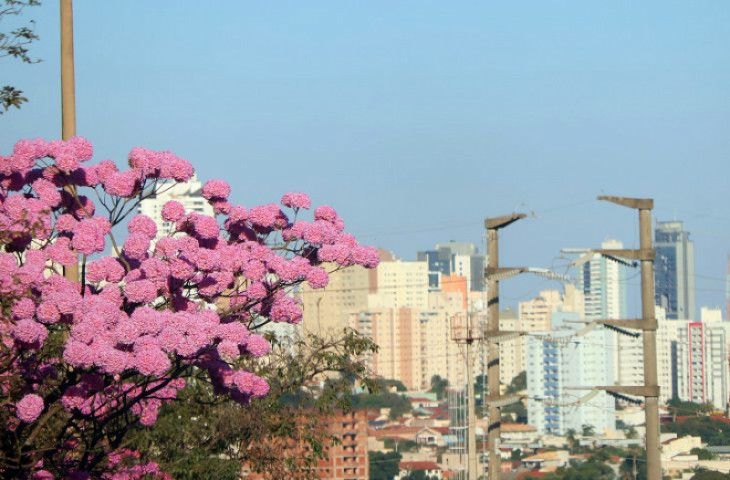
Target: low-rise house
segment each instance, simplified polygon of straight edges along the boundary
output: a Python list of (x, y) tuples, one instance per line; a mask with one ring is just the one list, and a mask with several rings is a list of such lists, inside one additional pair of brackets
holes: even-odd
[(527, 469), (534, 470), (545, 471), (554, 469), (565, 466), (568, 462), (570, 456), (568, 450), (558, 450), (556, 451), (546, 451), (540, 452), (522, 459), (522, 463)]
[(399, 465), (400, 470), (399, 474), (394, 477), (394, 480), (400, 480), (409, 475), (415, 471), (423, 471), (426, 476), (430, 478), (434, 477), (440, 480), (444, 478), (443, 471), (437, 463), (432, 461), (427, 461), (407, 462), (401, 461)]
[(503, 423), (501, 426), (501, 437), (503, 445), (526, 447), (536, 442), (538, 438), (537, 428), (531, 425), (516, 423)]

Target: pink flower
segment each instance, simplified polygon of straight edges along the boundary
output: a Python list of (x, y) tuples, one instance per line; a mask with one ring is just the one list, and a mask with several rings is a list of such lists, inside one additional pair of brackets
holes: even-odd
[(38, 470), (33, 473), (31, 477), (31, 480), (53, 480), (56, 478), (55, 477), (52, 473), (47, 470)]
[(71, 249), (71, 240), (66, 237), (59, 237), (56, 241), (45, 248), (46, 257), (47, 259), (65, 266), (69, 266), (73, 265), (78, 261), (77, 256)]
[(145, 346), (140, 348), (135, 347), (134, 353), (136, 368), (142, 375), (148, 375), (161, 376), (170, 368), (171, 364), (169, 357), (159, 347), (149, 346)]
[(63, 214), (58, 217), (56, 224), (56, 229), (60, 232), (71, 232), (74, 228), (78, 222), (72, 215), (68, 214)]
[(254, 375), (254, 382), (251, 394), (255, 397), (261, 398), (266, 396), (270, 389), (268, 382), (263, 378)]
[(218, 344), (217, 349), (219, 356), (223, 359), (229, 361), (233, 361), (237, 359), (240, 355), (238, 344), (232, 341), (224, 340)]
[(221, 199), (227, 199), (231, 193), (231, 189), (230, 185), (226, 182), (222, 180), (210, 180), (206, 182), (202, 190), (203, 197), (209, 200), (216, 198)]
[(41, 201), (50, 207), (53, 208), (57, 207), (61, 201), (61, 195), (55, 185), (51, 182), (42, 178), (39, 178), (33, 182), (32, 187)]
[(295, 324), (300, 322), (302, 317), (302, 310), (300, 306), (294, 298), (281, 294), (275, 300), (272, 306), (271, 305), (270, 317), (274, 322)]
[(150, 246), (150, 238), (144, 234), (136, 232), (130, 234), (123, 246), (123, 250), (126, 256), (132, 259), (139, 260), (144, 259)]
[(324, 244), (333, 244), (339, 239), (340, 233), (331, 223), (322, 220), (318, 220), (309, 224), (305, 224), (303, 234), (303, 239), (310, 243), (319, 245)]
[(155, 252), (158, 257), (162, 257), (173, 258), (177, 255), (178, 251), (178, 244), (177, 240), (171, 237), (161, 237), (155, 245)]
[(195, 271), (193, 266), (188, 262), (184, 260), (180, 259), (175, 259), (170, 262), (170, 273), (173, 278), (180, 280), (186, 280), (192, 276)]
[(249, 212), (249, 221), (256, 226), (264, 228), (273, 228), (277, 225), (281, 225), (286, 218), (277, 204), (270, 204), (266, 205), (258, 206), (252, 208)]
[(16, 404), (16, 415), (22, 422), (30, 423), (34, 422), (40, 415), (43, 411), (45, 407), (43, 398), (36, 394), (27, 394), (20, 399)]
[(311, 206), (311, 200), (308, 194), (302, 193), (298, 193), (290, 192), (284, 194), (281, 199), (281, 203), (285, 206), (296, 209), (300, 208), (309, 209)]
[(81, 341), (76, 341), (75, 339), (71, 339), (66, 342), (63, 355), (63, 359), (70, 364), (75, 366), (86, 367), (91, 366), (94, 362), (95, 353), (93, 349)]
[(26, 344), (38, 345), (42, 345), (48, 335), (47, 329), (41, 324), (31, 319), (27, 318), (18, 321), (12, 328), (12, 336), (17, 340)]
[(125, 285), (125, 295), (130, 302), (137, 303), (146, 303), (154, 301), (157, 296), (157, 288), (153, 282), (149, 280), (140, 280), (136, 281), (130, 282)]
[(326, 287), (328, 283), (329, 279), (329, 275), (323, 268), (319, 267), (313, 267), (309, 269), (306, 275), (306, 279), (309, 285), (313, 289), (320, 289)]
[(377, 249), (373, 247), (358, 246), (353, 250), (352, 257), (353, 261), (357, 264), (362, 266), (366, 268), (375, 268), (379, 263), (379, 254)]
[(176, 222), (183, 218), (185, 214), (185, 210), (184, 206), (180, 203), (176, 201), (168, 201), (163, 205), (161, 213), (162, 218), (166, 221)]
[(245, 292), (247, 297), (252, 300), (261, 300), (265, 298), (269, 294), (266, 288), (263, 283), (258, 282), (254, 282), (249, 285)]
[(161, 163), (157, 152), (141, 147), (135, 147), (130, 152), (128, 158), (130, 167), (141, 171), (144, 176), (153, 176), (160, 167)]
[(38, 306), (37, 311), (37, 318), (41, 323), (50, 324), (57, 323), (60, 319), (60, 313), (55, 305), (51, 302), (43, 302)]
[(250, 335), (246, 343), (246, 348), (248, 352), (252, 355), (256, 357), (260, 357), (267, 354), (270, 351), (271, 347), (268, 341), (263, 337), (259, 335)]
[(157, 227), (155, 222), (151, 218), (147, 216), (142, 214), (138, 214), (129, 222), (128, 229), (129, 233), (139, 233), (144, 235), (151, 240), (155, 238), (157, 234)]
[(92, 219), (87, 219), (80, 222), (74, 227), (73, 232), (72, 247), (82, 253), (88, 255), (103, 251), (105, 247), (105, 237), (106, 233), (99, 223)]
[(12, 308), (13, 317), (17, 319), (32, 319), (35, 313), (35, 304), (32, 299), (28, 298), (22, 298), (15, 303)]
[(105, 183), (110, 177), (114, 173), (119, 171), (116, 165), (113, 161), (109, 160), (104, 160), (93, 166), (94, 170), (99, 182)]
[(337, 220), (338, 216), (334, 208), (327, 206), (320, 206), (315, 209), (314, 216), (315, 220), (324, 220), (330, 222), (334, 222)]
[(112, 282), (117, 282), (121, 281), (125, 274), (124, 266), (114, 257), (103, 257), (88, 264), (86, 270), (86, 280), (95, 283), (103, 281)]
[(213, 208), (215, 213), (222, 215), (227, 215), (231, 212), (232, 206), (228, 201), (217, 198), (212, 198), (209, 202)]
[(104, 182), (105, 189), (109, 194), (125, 198), (133, 197), (137, 192), (140, 179), (140, 172), (136, 170), (131, 170), (123, 172), (114, 172), (109, 175)]
[(191, 179), (194, 173), (194, 170), (191, 164), (187, 161), (180, 158), (169, 152), (158, 152), (160, 160), (160, 178), (173, 179), (179, 182), (185, 182)]
[(244, 207), (240, 206), (233, 206), (230, 211), (228, 215), (231, 222), (242, 222), (248, 219), (248, 211)]
[(195, 233), (203, 239), (212, 239), (218, 237), (220, 229), (215, 218), (205, 215), (193, 215), (193, 228)]
[(231, 322), (229, 323), (222, 323), (217, 325), (216, 330), (216, 336), (220, 338), (224, 341), (228, 341), (236, 344), (237, 345), (244, 345), (250, 334), (249, 330), (243, 323), (235, 322)]

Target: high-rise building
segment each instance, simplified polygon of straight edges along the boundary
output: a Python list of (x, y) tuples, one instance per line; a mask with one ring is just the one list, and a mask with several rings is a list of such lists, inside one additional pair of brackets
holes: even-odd
[(666, 309), (668, 319), (679, 319), (692, 320), (696, 318), (695, 291), (694, 247), (688, 232), (683, 229), (683, 223), (679, 221), (658, 222), (655, 231), (655, 244), (656, 254), (654, 266), (655, 270), (655, 291), (656, 303)]
[(678, 393), (680, 399), (700, 403), (712, 403), (717, 409), (724, 409), (728, 401), (728, 374), (726, 330), (720, 325), (708, 323), (688, 321), (678, 328), (677, 367)]
[[(664, 309), (659, 306), (655, 306), (655, 313), (658, 323), (656, 349), (657, 347), (657, 376), (660, 389), (659, 399), (660, 403), (665, 404), (672, 398), (677, 396), (676, 377), (676, 360), (677, 354), (678, 332), (676, 321), (672, 320), (667, 320)], [(643, 363), (636, 368), (640, 369), (640, 374), (637, 373), (637, 377), (641, 380), (639, 383), (630, 383), (626, 385), (643, 385)], [(635, 338), (634, 341), (643, 354), (643, 342), (641, 338)]]
[(146, 215), (155, 221), (157, 228), (157, 238), (169, 235), (175, 231), (175, 222), (168, 222), (163, 220), (161, 213), (163, 206), (169, 201), (173, 200), (182, 204), (185, 208), (186, 213), (194, 212), (205, 215), (214, 215), (213, 208), (202, 195), (202, 183), (198, 180), (195, 174), (189, 181), (178, 183), (169, 182), (169, 184), (161, 189), (161, 193), (142, 200), (138, 207), (138, 212), (142, 214)]
[(435, 250), (422, 251), (417, 253), (417, 260), (427, 262), (429, 287), (433, 290), (440, 290), (442, 277), (454, 274), (465, 277), (467, 281), (467, 287), (469, 291), (486, 291), (486, 285), (484, 274), (486, 263), (486, 257), (478, 252), (477, 247), (470, 243), (452, 242), (436, 244)]
[[(595, 254), (581, 265), (577, 281), (578, 288), (583, 292), (585, 304), (584, 311), (586, 320), (605, 319), (621, 319), (627, 317), (627, 294), (626, 287), (627, 269), (625, 265), (603, 255)], [(636, 379), (632, 377), (637, 368), (637, 364), (641, 364), (641, 352), (636, 350), (629, 337), (610, 332), (611, 346), (605, 353), (610, 356), (613, 365), (612, 370), (614, 374), (613, 383), (621, 384), (641, 384), (640, 380), (636, 383)], [(617, 240), (606, 240), (601, 245), (601, 249), (623, 249), (623, 243)], [(573, 250), (574, 253), (589, 253), (585, 250)]]
[[(583, 297), (581, 292), (576, 290), (575, 286), (567, 283), (563, 292), (556, 290), (541, 290), (534, 299), (518, 303), (518, 312), (509, 309), (500, 314), (500, 330), (509, 331), (520, 331), (530, 333), (546, 333), (552, 330), (552, 317), (555, 312), (574, 312), (582, 317), (583, 307)], [(523, 336), (507, 342), (500, 342), (500, 382), (507, 384), (517, 375), (525, 369), (525, 357), (527, 346), (527, 337)]]
[[(512, 340), (499, 343), (500, 365), (500, 383), (507, 385), (520, 373), (524, 370), (523, 363), (523, 338), (519, 338)], [(500, 312), (499, 325), (500, 330), (505, 331), (520, 331), (518, 314), (514, 309), (508, 308)]]
[(453, 301), (457, 308), (433, 307), (424, 309), (407, 307), (395, 308), (371, 308), (350, 314), (350, 327), (371, 338), (379, 347), (377, 352), (369, 356), (367, 362), (373, 373), (380, 377), (399, 380), (410, 389), (428, 389), (433, 376), (438, 375), (448, 380), (451, 385), (463, 385), (466, 380), (465, 358), (459, 344), (451, 339), (450, 319), (461, 309), (460, 298)]
[[(598, 319), (614, 319), (625, 318), (627, 313), (626, 286), (626, 266), (602, 255), (594, 254), (589, 260), (582, 264), (577, 281), (578, 288), (583, 291), (585, 302), (585, 318), (589, 320)], [(616, 240), (607, 240), (601, 244), (601, 249), (623, 249), (623, 243)], [(579, 249), (574, 252), (581, 252)], [(587, 248), (584, 252), (588, 252)]]
[[(613, 379), (612, 362), (606, 362), (606, 353), (610, 338), (609, 331), (599, 329), (575, 338), (576, 329), (574, 321), (580, 321), (579, 313), (558, 311), (552, 314), (552, 332), (532, 335), (528, 338), (527, 359), (527, 381), (529, 398), (528, 409), (528, 423), (535, 426), (541, 434), (565, 434), (570, 428), (579, 432), (584, 425), (592, 425), (597, 433), (615, 429), (615, 403), (612, 397), (602, 391), (584, 403), (577, 402), (582, 396), (590, 393), (590, 387), (600, 385), (610, 385)], [(588, 387), (588, 390), (573, 390), (568, 387)]]

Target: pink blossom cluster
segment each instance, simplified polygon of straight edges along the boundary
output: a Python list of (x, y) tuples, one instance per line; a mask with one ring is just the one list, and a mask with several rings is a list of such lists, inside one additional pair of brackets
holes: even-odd
[[(109, 159), (88, 166), (94, 148), (82, 137), (64, 141), (27, 140), (18, 142), (9, 156), (0, 156), (0, 301), (6, 314), (0, 320), (0, 366), (0, 392), (12, 401), (0, 404), (0, 416), (10, 429), (22, 432), (50, 409), (61, 407), (69, 416), (92, 425), (126, 408), (142, 425), (153, 425), (163, 403), (174, 400), (191, 371), (207, 373), (218, 392), (243, 403), (268, 394), (268, 381), (241, 367), (244, 357), (263, 357), (271, 350), (267, 339), (252, 332), (263, 322), (299, 323), (303, 306), (290, 290), (305, 282), (313, 289), (326, 288), (329, 278), (325, 265), (375, 267), (378, 262), (377, 250), (360, 245), (344, 229), (344, 223), (335, 210), (327, 205), (315, 208), (312, 221), (295, 219), (300, 210), (312, 207), (308, 194), (287, 192), (280, 200), (289, 213), (275, 203), (248, 207), (228, 203), (232, 188), (223, 180), (208, 181), (201, 192), (220, 218), (185, 211), (184, 205), (171, 200), (162, 207), (161, 218), (176, 225), (174, 234), (160, 238), (155, 220), (140, 214), (129, 219), (124, 242), (114, 240), (115, 228), (139, 200), (156, 194), (172, 182), (190, 180), (193, 166), (173, 154), (136, 147), (129, 153), (129, 169), (122, 169)], [(129, 455), (109, 456), (110, 468), (120, 475), (101, 478), (166, 478), (150, 464), (121, 461)], [(63, 270), (82, 261), (79, 282), (64, 277)], [(39, 467), (34, 478), (53, 478), (52, 473)], [(64, 474), (72, 478), (73, 464)]]

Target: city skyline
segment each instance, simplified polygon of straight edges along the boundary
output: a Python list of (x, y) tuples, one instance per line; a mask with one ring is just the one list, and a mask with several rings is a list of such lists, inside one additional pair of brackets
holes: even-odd
[[(730, 216), (725, 211), (725, 179), (730, 177), (730, 144), (725, 133), (730, 116), (729, 35), (723, 23), (730, 6), (712, 2), (704, 9), (655, 2), (584, 6), (579, 1), (553, 6), (484, 5), (470, 1), (457, 8), (408, 2), (396, 6), (378, 2), (359, 6), (249, 5), (231, 1), (201, 12), (196, 2), (176, 2), (175, 8), (135, 1), (115, 6), (115, 27), (107, 27), (108, 9), (101, 3), (77, 3), (75, 13), (78, 132), (95, 143), (98, 158), (123, 159), (134, 145), (173, 150), (199, 166), (200, 179), (225, 178), (233, 182), (234, 201), (249, 206), (294, 189), (330, 200), (348, 221), (348, 231), (405, 259), (446, 239), (483, 244), (483, 218), (517, 210), (536, 214), (505, 235), (503, 263), (547, 267), (559, 262), (559, 249), (568, 246), (597, 246), (607, 238), (618, 238), (630, 248), (637, 246), (635, 219), (614, 207), (594, 201), (599, 193), (655, 198), (654, 220), (682, 219), (696, 242), (697, 301), (701, 305), (723, 305), (725, 258), (730, 247)], [(6, 154), (19, 137), (59, 138), (60, 96), (58, 85), (58, 12), (54, 4), (27, 11), (41, 37), (30, 52), (44, 61), (34, 65), (12, 64), (6, 80), (24, 90), (30, 102), (0, 117), (0, 149)], [(521, 279), (504, 286), (504, 301), (512, 305), (542, 289), (540, 281)], [(216, 32), (203, 42), (195, 41), (180, 25)], [(244, 165), (232, 176), (231, 165)]]

